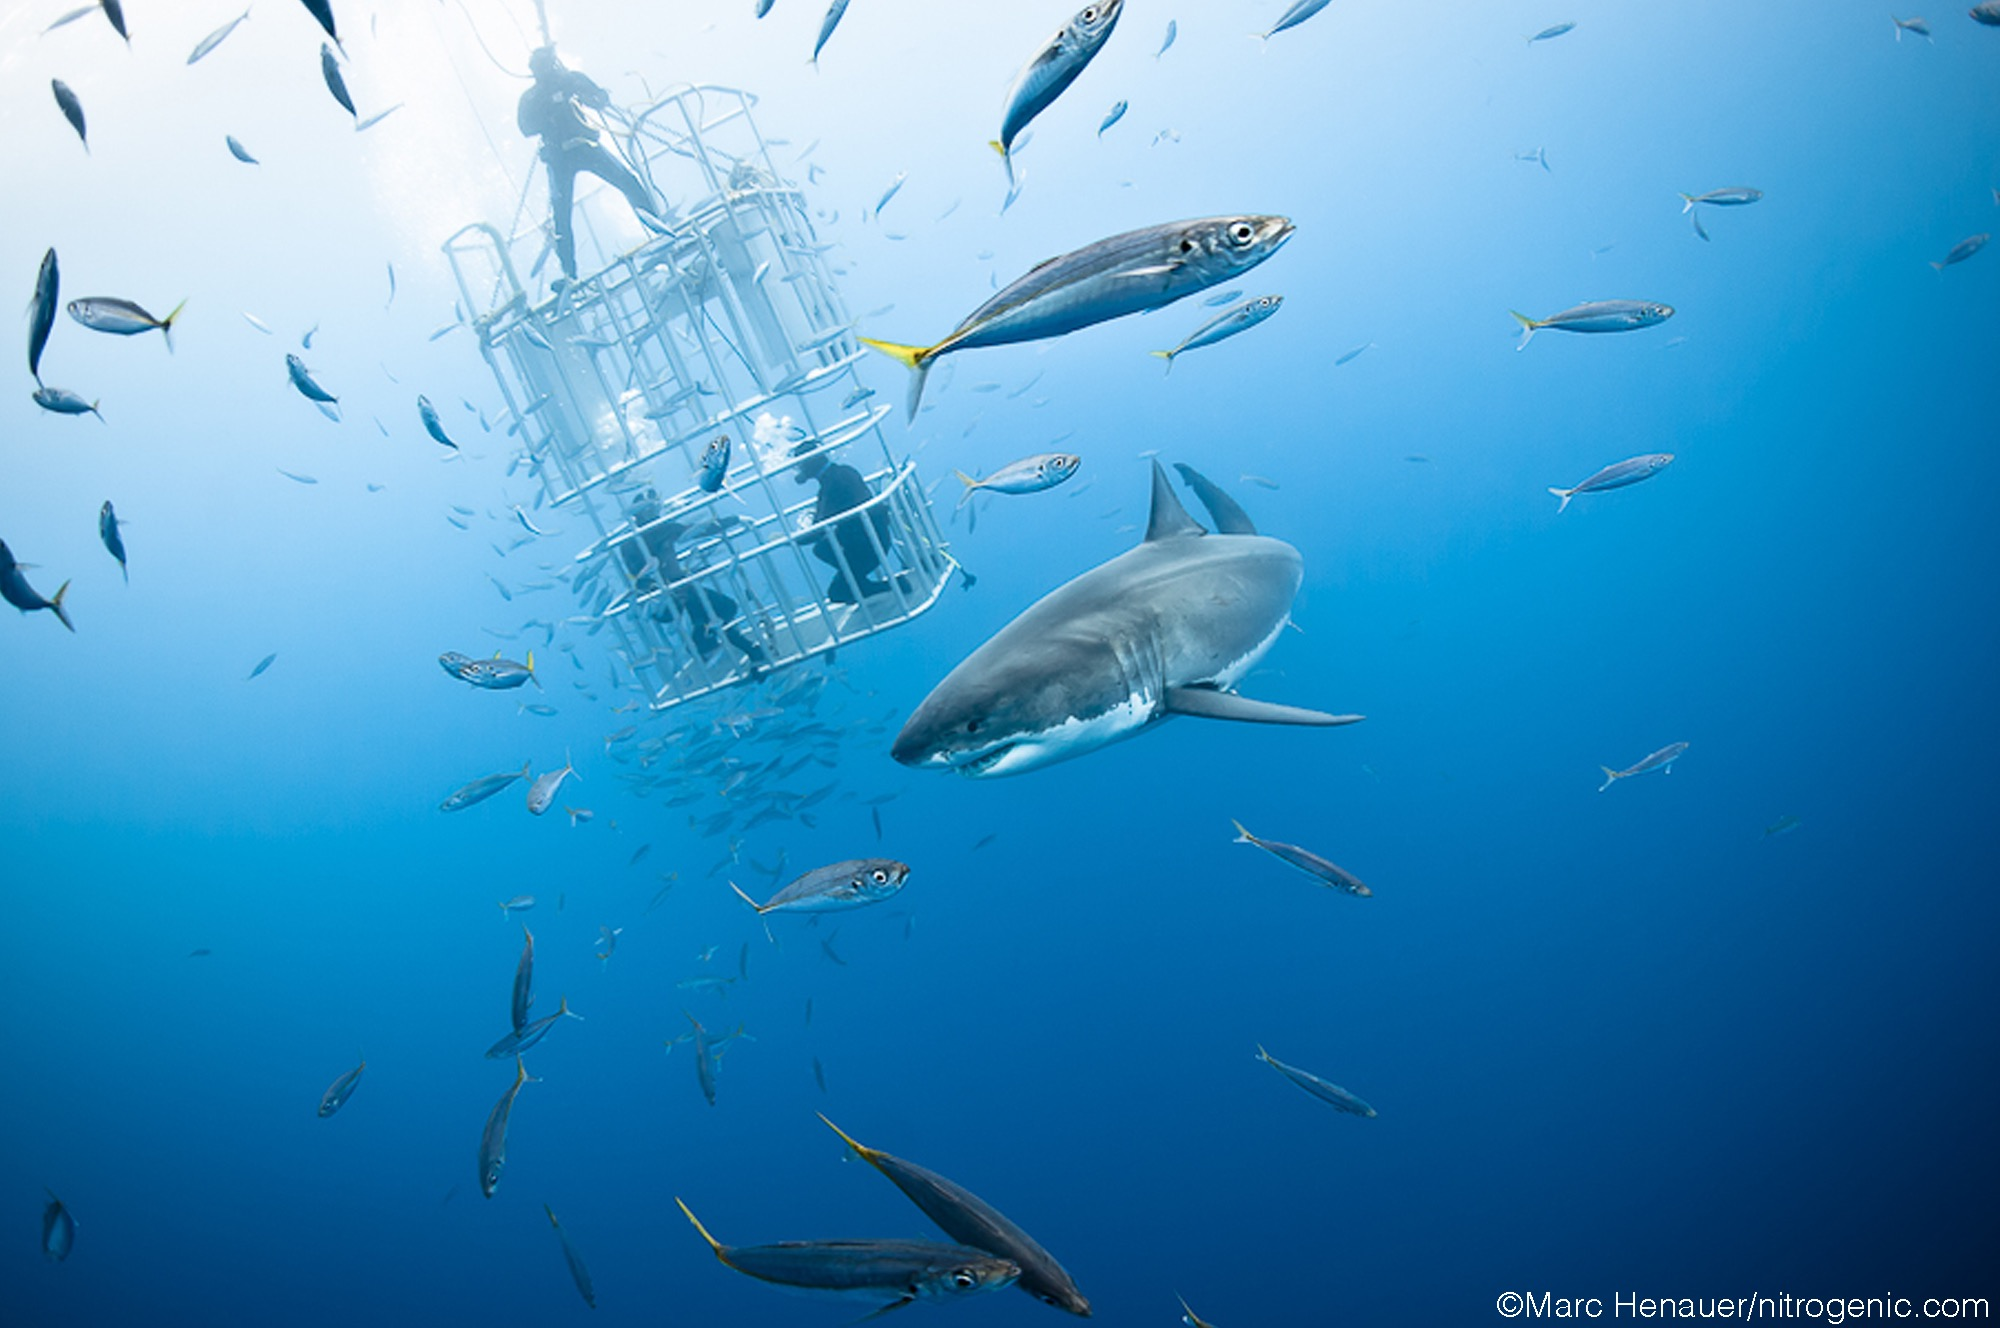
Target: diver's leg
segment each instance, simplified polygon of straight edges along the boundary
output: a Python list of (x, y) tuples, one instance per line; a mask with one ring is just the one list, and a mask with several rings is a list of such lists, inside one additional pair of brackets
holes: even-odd
[(558, 259), (565, 275), (573, 281), (577, 275), (572, 218), (576, 164), (566, 153), (564, 157), (548, 161), (549, 190), (553, 237)]
[(581, 150), (582, 156), (579, 169), (587, 170), (620, 191), (634, 210), (659, 216), (662, 207), (641, 181), (614, 155), (600, 143)]

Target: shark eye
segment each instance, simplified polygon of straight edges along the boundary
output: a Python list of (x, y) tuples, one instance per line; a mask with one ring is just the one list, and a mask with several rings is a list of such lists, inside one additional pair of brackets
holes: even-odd
[(981, 726), (980, 721), (976, 718), (967, 721), (965, 728), (968, 733), (977, 733)]
[(1237, 222), (1230, 229), (1230, 236), (1238, 245), (1247, 244), (1254, 238), (1255, 231), (1253, 227), (1246, 222)]

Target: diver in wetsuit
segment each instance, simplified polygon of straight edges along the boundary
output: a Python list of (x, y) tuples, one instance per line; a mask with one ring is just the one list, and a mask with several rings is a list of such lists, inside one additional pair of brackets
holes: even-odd
[[(875, 576), (882, 562), (875, 549), (889, 550), (891, 529), (887, 512), (878, 506), (863, 517), (850, 517), (837, 522), (828, 530), (817, 531), (806, 540), (815, 557), (835, 569), (825, 593), (829, 603), (852, 604), (863, 598), (889, 591), (889, 585)], [(819, 493), (812, 519), (815, 526), (864, 505), (875, 496), (859, 470), (821, 453), (807, 456), (795, 470), (795, 483), (819, 482)], [(858, 584), (851, 584), (841, 565), (842, 555)], [(807, 441), (800, 449), (808, 452), (815, 444)], [(868, 525), (874, 526), (875, 540), (869, 539)]]
[(598, 132), (583, 119), (576, 103), (600, 110), (610, 104), (609, 94), (586, 75), (564, 67), (551, 46), (542, 46), (529, 56), (534, 85), (522, 95), (517, 111), (517, 123), (524, 136), (541, 138), (539, 156), (547, 164), (554, 245), (564, 274), (573, 281), (577, 276), (572, 218), (576, 174), (587, 171), (617, 188), (637, 212), (659, 215), (660, 208), (645, 186), (618, 158), (599, 142)]
[[(714, 521), (692, 529), (675, 520), (657, 523), (662, 512), (657, 498), (642, 496), (633, 506), (629, 515), (636, 528), (647, 528), (637, 541), (629, 541), (620, 546), (621, 559), (642, 590), (653, 584), (669, 585), (666, 599), (686, 617), (692, 641), (704, 661), (718, 650), (717, 624), (722, 622), (721, 636), (746, 657), (754, 669), (769, 664), (768, 654), (734, 622), (740, 610), (733, 598), (704, 584), (673, 585), (684, 576), (676, 543), (688, 533), (706, 535), (720, 528)], [(655, 583), (646, 566), (648, 553), (657, 564), (660, 583)]]

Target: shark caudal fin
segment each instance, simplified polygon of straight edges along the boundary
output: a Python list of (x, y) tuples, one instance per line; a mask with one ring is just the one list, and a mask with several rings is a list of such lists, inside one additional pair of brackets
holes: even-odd
[(1554, 487), (1549, 487), (1547, 491), (1561, 500), (1558, 509), (1558, 515), (1565, 509), (1577, 490)]
[(1623, 775), (1609, 767), (1601, 766), (1605, 779), (1598, 789), (1600, 793), (1609, 789)]
[(896, 343), (863, 337), (858, 337), (862, 344), (888, 355), (912, 371), (913, 376), (906, 405), (908, 418), (914, 419), (919, 407), (932, 356), (936, 348)]
[(1326, 727), (1343, 726), (1363, 721), (1365, 716), (1355, 714), (1336, 714), (1260, 701), (1208, 687), (1168, 687), (1161, 707), (1165, 713), (1223, 720), (1292, 726)]
[(1524, 350), (1531, 340), (1533, 336), (1544, 324), (1539, 321), (1515, 311), (1510, 311), (1511, 315), (1521, 324), (1523, 331), (1519, 342), (1516, 347), (1517, 351)]

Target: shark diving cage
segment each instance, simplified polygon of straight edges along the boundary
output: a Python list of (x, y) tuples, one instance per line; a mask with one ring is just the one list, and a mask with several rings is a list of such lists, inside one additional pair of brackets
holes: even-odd
[[(653, 709), (664, 710), (905, 623), (933, 606), (956, 568), (911, 461), (893, 456), (880, 425), (892, 410), (861, 383), (854, 367), (862, 356), (800, 188), (779, 178), (745, 92), (699, 85), (663, 96), (608, 136), (661, 201), (660, 217), (643, 224), (614, 188), (580, 189), (573, 223), (584, 275), (574, 283), (539, 283), (551, 251), (542, 226), (507, 236), (486, 223), (464, 227), (443, 245), (484, 358), (500, 388), (523, 464), (540, 480), (547, 504), (593, 534), (568, 575), (588, 632), (608, 630)], [(830, 462), (860, 471), (866, 495), (845, 475), (849, 505), (816, 522), (818, 466)], [(727, 439), (728, 464), (705, 471)], [(515, 259), (530, 258), (524, 286)]]

